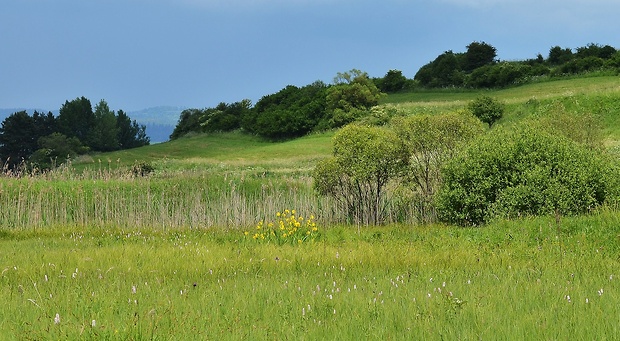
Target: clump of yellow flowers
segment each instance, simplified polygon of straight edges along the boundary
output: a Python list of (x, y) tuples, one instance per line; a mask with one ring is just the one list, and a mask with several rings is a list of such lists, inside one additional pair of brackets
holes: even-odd
[(291, 210), (287, 209), (281, 212), (277, 212), (275, 221), (268, 221), (262, 220), (257, 223), (254, 231), (245, 231), (244, 234), (247, 238), (251, 235), (252, 239), (257, 241), (272, 242), (280, 245), (288, 243), (293, 244), (301, 244), (310, 241), (314, 241), (319, 235), (319, 230), (315, 221), (313, 214), (306, 218), (297, 214), (296, 210)]

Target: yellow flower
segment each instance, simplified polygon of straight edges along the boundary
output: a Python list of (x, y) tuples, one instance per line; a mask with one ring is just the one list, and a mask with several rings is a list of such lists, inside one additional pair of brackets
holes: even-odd
[(246, 236), (250, 233), (247, 231), (245, 231), (244, 234)]
[(291, 212), (292, 215), (295, 215), (296, 214), (296, 210), (293, 209)]
[(280, 217), (281, 215), (280, 211), (279, 213), (278, 211), (276, 214), (277, 217)]

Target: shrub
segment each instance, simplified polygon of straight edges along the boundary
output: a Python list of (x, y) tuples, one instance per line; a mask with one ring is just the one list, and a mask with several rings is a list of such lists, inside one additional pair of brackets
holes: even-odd
[(440, 170), (441, 166), (455, 155), (457, 150), (465, 143), (482, 134), (485, 130), (482, 122), (468, 112), (453, 112), (439, 115), (415, 115), (403, 118), (398, 118), (393, 121), (393, 125), (396, 132), (403, 141), (411, 156), (403, 184), (410, 189), (415, 204), (420, 215), (418, 220), (429, 221), (434, 220), (435, 214), (432, 200), (441, 181), (441, 175)]
[(134, 177), (142, 177), (147, 176), (155, 170), (155, 169), (150, 163), (146, 162), (137, 162), (132, 166), (131, 171)]
[(490, 127), (503, 116), (505, 108), (504, 104), (488, 96), (482, 96), (469, 103), (468, 108), (474, 116), (478, 117), (482, 122), (487, 123)]
[(410, 158), (399, 137), (392, 130), (376, 127), (365, 127), (357, 125), (349, 125), (340, 130), (333, 138), (333, 156), (318, 163), (313, 173), (315, 190), (320, 194), (334, 198), (339, 206), (353, 222), (374, 225), (380, 224), (383, 220), (386, 204), (386, 187), (388, 182), (400, 174)]
[(439, 216), (444, 221), (461, 225), (478, 225), (499, 217), (516, 217), (526, 215), (543, 215), (555, 213), (570, 215), (584, 213), (605, 202), (609, 193), (615, 190), (609, 181), (611, 170), (610, 164), (605, 162), (602, 154), (560, 136), (552, 135), (543, 130), (526, 127), (499, 129), (477, 140), (464, 151), (448, 163), (443, 172), (444, 182), (437, 196), (437, 204)]

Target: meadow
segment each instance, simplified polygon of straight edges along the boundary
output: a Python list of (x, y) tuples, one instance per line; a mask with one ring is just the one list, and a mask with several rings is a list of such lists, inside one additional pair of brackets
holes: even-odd
[[(311, 188), (313, 164), (330, 154), (332, 131), (285, 142), (272, 143), (238, 133), (189, 136), (172, 142), (84, 158), (44, 176), (0, 177), (0, 296), (5, 305), (0, 311), (0, 340), (81, 339), (140, 340), (305, 339), (618, 339), (620, 335), (620, 212), (608, 206), (581, 217), (546, 217), (497, 222), (477, 228), (419, 224), (415, 219), (376, 227), (345, 225), (327, 198), (318, 198)], [(619, 105), (620, 93), (617, 77), (592, 77), (541, 83), (489, 93), (509, 104), (504, 124), (543, 114), (548, 108), (560, 106), (568, 111), (588, 111), (600, 116), (604, 124), (605, 146), (613, 153), (617, 152), (620, 139)], [(400, 94), (386, 99), (386, 105), (397, 105), (413, 112), (439, 112), (461, 107), (477, 93), (445, 93)], [(153, 164), (155, 171), (147, 177), (134, 177), (128, 168), (137, 161)], [(287, 209), (296, 211), (294, 220), (286, 220), (286, 230), (277, 228)], [(317, 225), (306, 233), (287, 233), (298, 223), (301, 232), (309, 221)], [(273, 229), (275, 237), (255, 237)]]

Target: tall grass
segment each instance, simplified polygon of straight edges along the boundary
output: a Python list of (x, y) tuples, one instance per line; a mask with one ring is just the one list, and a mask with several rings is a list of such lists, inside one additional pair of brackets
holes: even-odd
[(31, 237), (28, 231), (7, 231), (0, 241), (0, 297), (4, 305), (0, 312), (0, 331), (6, 339), (278, 339), (556, 339), (615, 339), (619, 337), (620, 285), (617, 212), (602, 212), (592, 216), (558, 221), (544, 218), (497, 223), (486, 228), (468, 229), (440, 226), (417, 227), (395, 226), (359, 230), (346, 227), (321, 228), (322, 238), (317, 242), (292, 246), (258, 243), (237, 231), (214, 229), (160, 231), (151, 229), (95, 228), (61, 228)]

